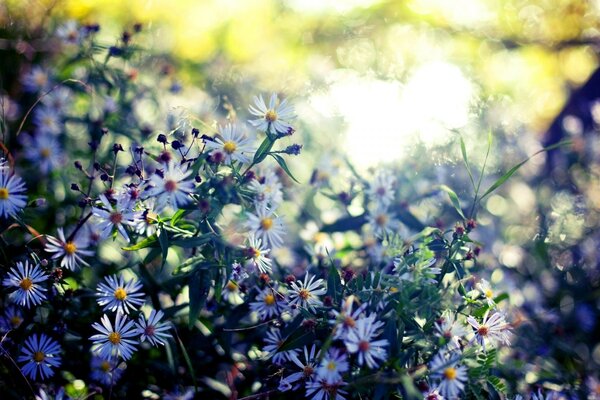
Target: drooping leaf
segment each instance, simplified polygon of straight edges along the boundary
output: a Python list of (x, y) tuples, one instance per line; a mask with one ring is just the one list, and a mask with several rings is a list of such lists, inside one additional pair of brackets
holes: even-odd
[(162, 258), (161, 269), (165, 264), (167, 259), (169, 247), (169, 242), (168, 235), (166, 231), (162, 229), (160, 229), (157, 233), (160, 246), (162, 254)]
[(150, 247), (154, 247), (158, 246), (158, 238), (156, 234), (153, 234), (153, 235), (146, 238), (134, 245), (126, 247), (123, 247), (122, 250), (129, 251), (136, 251), (145, 248)]
[(254, 156), (252, 164), (257, 164), (264, 160), (267, 156), (271, 150), (274, 143), (274, 139), (273, 141), (267, 134), (267, 136), (263, 141), (257, 150)]
[(211, 280), (211, 275), (209, 269), (197, 268), (192, 275), (190, 280), (189, 287), (190, 306), (189, 317), (189, 328), (193, 327), (201, 311), (205, 304), (210, 290)]
[(333, 304), (339, 304), (341, 300), (342, 288), (341, 281), (339, 273), (335, 267), (335, 266), (332, 262), (329, 271), (327, 283), (327, 295), (331, 297), (333, 301)]
[(285, 171), (287, 175), (295, 181), (295, 182), (300, 183), (293, 175), (289, 169), (285, 160), (285, 159), (278, 154), (271, 154), (271, 155), (277, 162), (281, 168)]
[(466, 219), (463, 213), (458, 197), (454, 191), (452, 189), (445, 185), (440, 185), (439, 188), (447, 193), (454, 208), (460, 216), (464, 219)]

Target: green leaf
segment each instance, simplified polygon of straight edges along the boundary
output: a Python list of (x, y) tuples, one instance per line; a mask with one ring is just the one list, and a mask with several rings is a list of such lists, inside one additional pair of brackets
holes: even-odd
[(474, 189), (476, 188), (476, 187), (473, 176), (471, 170), (467, 155), (466, 148), (463, 138), (460, 135), (460, 141), (461, 151), (464, 163), (471, 182)]
[(270, 154), (277, 162), (281, 168), (285, 171), (287, 175), (295, 181), (295, 182), (300, 183), (293, 175), (289, 169), (285, 160), (285, 159), (278, 154)]
[(449, 197), (452, 204), (459, 215), (464, 219), (466, 219), (463, 213), (458, 196), (456, 194), (452, 189), (445, 185), (440, 185), (439, 188), (447, 193)]
[(289, 336), (286, 338), (278, 349), (278, 352), (282, 352), (287, 351), (293, 349), (297, 349), (314, 341), (314, 334), (312, 331), (305, 329), (302, 327), (295, 331)]
[(156, 233), (158, 234), (158, 238), (161, 249), (162, 254), (162, 258), (161, 269), (165, 264), (167, 259), (169, 247), (169, 241), (167, 232), (163, 229), (161, 229)]
[(193, 248), (201, 246), (209, 242), (212, 238), (212, 234), (208, 233), (210, 234), (206, 234), (198, 236), (180, 239), (171, 240), (172, 245), (184, 248)]
[(190, 371), (191, 376), (195, 387), (196, 392), (197, 391), (195, 371), (192, 364), (191, 359), (183, 343), (179, 337), (177, 335), (177, 339), (181, 349), (183, 356)]
[(189, 287), (190, 306), (189, 317), (189, 328), (193, 327), (200, 313), (206, 302), (210, 289), (211, 278), (210, 277), (210, 270), (201, 268), (199, 268), (194, 271), (190, 280)]
[(156, 234), (153, 234), (153, 235), (147, 238), (146, 238), (134, 245), (126, 247), (123, 247), (122, 250), (129, 251), (136, 251), (144, 248), (151, 247), (156, 247), (158, 238)]
[(267, 156), (271, 150), (274, 143), (274, 139), (273, 141), (267, 134), (267, 136), (263, 141), (257, 150), (254, 156), (252, 164), (257, 164), (264, 160)]
[(342, 288), (340, 276), (332, 261), (329, 271), (327, 283), (327, 295), (333, 299), (333, 304), (338, 305), (341, 300)]

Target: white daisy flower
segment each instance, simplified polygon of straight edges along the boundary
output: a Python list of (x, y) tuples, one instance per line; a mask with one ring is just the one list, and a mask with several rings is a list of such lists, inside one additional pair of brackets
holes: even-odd
[(277, 365), (281, 365), (286, 361), (290, 360), (292, 354), (296, 354), (299, 350), (294, 349), (281, 352), (279, 349), (283, 344), (285, 340), (283, 338), (279, 329), (273, 328), (267, 332), (265, 340), (266, 345), (263, 347), (262, 351), (270, 353), (267, 356), (272, 358), (272, 362)]
[(61, 349), (59, 344), (54, 340), (42, 333), (41, 335), (34, 334), (29, 337), (25, 342), (20, 355), (17, 360), (19, 363), (26, 362), (21, 368), (23, 374), (36, 381), (38, 374), (42, 380), (53, 376), (54, 372), (52, 368), (60, 367), (61, 361), (60, 353)]
[(307, 308), (315, 312), (315, 307), (320, 307), (323, 303), (317, 296), (323, 295), (327, 292), (323, 278), (314, 281), (315, 277), (313, 274), (309, 281), (309, 276), (308, 272), (305, 276), (304, 281), (295, 281), (290, 283), (291, 289), (289, 296), (290, 297), (289, 306), (298, 305), (296, 306)]
[(262, 177), (251, 181), (249, 185), (250, 189), (255, 193), (255, 202), (257, 207), (269, 207), (273, 209), (277, 207), (283, 200), (282, 184), (277, 176), (273, 171), (269, 171)]
[(41, 99), (41, 102), (46, 106), (62, 115), (65, 109), (70, 105), (72, 101), (72, 97), (71, 90), (63, 86), (61, 86), (53, 90)]
[(40, 285), (49, 278), (41, 269), (39, 265), (31, 266), (28, 261), (23, 262), (17, 262), (16, 266), (9, 271), (8, 275), (3, 281), (4, 287), (14, 287), (18, 289), (10, 295), (11, 300), (17, 304), (28, 308), (42, 303), (47, 298), (44, 293), (48, 290)]
[(134, 214), (134, 228), (137, 233), (144, 235), (148, 237), (156, 233), (158, 229), (157, 221), (158, 215), (155, 208), (155, 198), (151, 198), (141, 203), (141, 208), (143, 208), (143, 211), (136, 211)]
[[(293, 373), (284, 379), (290, 384), (300, 381), (309, 381), (313, 379), (316, 373), (317, 364), (317, 360), (321, 351), (317, 352), (314, 343), (311, 348), (310, 353), (305, 345), (303, 350), (304, 358), (304, 362), (300, 361), (299, 357), (295, 354), (290, 356), (291, 360), (301, 371)], [(297, 390), (297, 387), (293, 388)]]
[(244, 296), (241, 292), (238, 284), (233, 280), (228, 280), (226, 284), (223, 286), (222, 293), (222, 298), (226, 301), (233, 305), (239, 305), (243, 303)]
[(278, 104), (278, 97), (274, 92), (269, 101), (268, 108), (264, 101), (262, 95), (253, 97), (254, 105), (249, 106), (250, 113), (260, 118), (249, 121), (253, 126), (264, 132), (268, 132), (272, 134), (286, 134), (291, 133), (292, 127), (289, 121), (295, 118), (295, 115), (293, 106), (287, 104), (287, 98)]
[(332, 337), (335, 339), (345, 340), (350, 332), (356, 328), (356, 323), (369, 303), (364, 302), (361, 306), (354, 310), (353, 309), (355, 298), (354, 296), (348, 296), (343, 302), (340, 313), (333, 309), (332, 311), (334, 315), (334, 319), (330, 320), (329, 323), (335, 326), (334, 336)]
[(256, 213), (246, 213), (248, 219), (246, 225), (251, 232), (251, 234), (256, 236), (264, 241), (266, 245), (270, 245), (272, 247), (279, 247), (283, 244), (283, 240), (282, 236), (285, 234), (285, 230), (282, 217), (276, 216), (273, 211), (265, 207), (260, 207), (256, 207)]
[(266, 287), (257, 294), (255, 301), (249, 304), (251, 311), (257, 312), (260, 318), (264, 320), (280, 315), (285, 309), (284, 296), (276, 290), (276, 288)]
[(481, 279), (481, 281), (476, 285), (478, 290), (481, 292), (489, 306), (493, 308), (495, 308), (496, 304), (494, 300), (494, 293), (492, 290), (491, 286), (487, 280), (483, 279)]
[(345, 400), (345, 397), (342, 395), (347, 395), (347, 392), (341, 389), (342, 387), (346, 385), (346, 382), (340, 380), (334, 383), (329, 383), (324, 380), (320, 380), (316, 381), (307, 381), (305, 385), (306, 393), (306, 398), (310, 398), (312, 400)]
[(251, 162), (251, 157), (255, 150), (252, 146), (253, 138), (246, 137), (241, 128), (239, 128), (234, 124), (228, 124), (223, 127), (219, 126), (218, 129), (220, 137), (215, 137), (213, 142), (209, 140), (205, 141), (206, 147), (209, 149), (221, 151), (224, 155), (224, 163), (230, 165), (235, 161), (246, 164)]
[(138, 185), (134, 184), (124, 185), (123, 189), (118, 193), (117, 198), (118, 202), (123, 205), (126, 209), (134, 209), (140, 200), (143, 194), (142, 189)]
[(368, 212), (367, 217), (367, 221), (371, 228), (374, 234), (378, 237), (384, 236), (392, 233), (398, 229), (399, 223), (394, 217), (392, 213), (387, 209), (387, 206), (379, 205), (373, 209)]
[(384, 347), (388, 346), (389, 342), (386, 339), (372, 340), (382, 332), (378, 331), (385, 325), (380, 321), (375, 321), (374, 314), (372, 317), (362, 318), (357, 321), (355, 328), (348, 333), (344, 342), (349, 352), (358, 354), (358, 364), (362, 366), (365, 362), (369, 368), (374, 369), (378, 367), (378, 361), (385, 361), (387, 358), (387, 352)]
[(24, 151), (24, 157), (37, 167), (39, 171), (45, 175), (58, 168), (63, 164), (63, 154), (59, 142), (53, 135), (46, 133), (40, 133), (34, 137), (27, 135), (21, 135), (21, 141)]
[(411, 264), (407, 263), (405, 259), (401, 256), (394, 259), (394, 267), (393, 272), (398, 273), (400, 279), (411, 282), (415, 282), (420, 279), (429, 284), (437, 284), (437, 277), (441, 272), (441, 268), (435, 266), (437, 262), (437, 259), (433, 258), (426, 260), (422, 260)]
[(81, 32), (81, 28), (76, 20), (69, 20), (57, 28), (56, 32), (56, 36), (60, 39), (67, 44), (78, 44), (83, 36)]
[(152, 310), (149, 317), (147, 318), (143, 315), (140, 316), (138, 322), (136, 322), (137, 332), (140, 336), (140, 342), (147, 340), (154, 346), (162, 345), (164, 346), (166, 341), (173, 336), (168, 332), (172, 327), (169, 322), (160, 322), (164, 314), (161, 310)]
[(104, 312), (108, 310), (127, 314), (132, 310), (138, 309), (144, 302), (145, 294), (140, 291), (142, 284), (134, 279), (125, 282), (123, 276), (112, 275), (105, 277), (106, 283), (99, 283), (97, 289), (98, 304), (103, 307)]
[(164, 172), (162, 177), (157, 174), (153, 174), (150, 179), (150, 184), (151, 188), (147, 192), (147, 197), (156, 197), (156, 211), (160, 212), (168, 205), (175, 209), (188, 204), (191, 200), (189, 196), (194, 190), (195, 184), (193, 180), (185, 180), (192, 174), (191, 170), (184, 171), (181, 167), (177, 166), (174, 162), (170, 162)]
[(49, 107), (44, 106), (36, 109), (33, 118), (33, 122), (38, 129), (39, 133), (57, 135), (61, 133), (63, 129), (63, 124), (62, 124), (59, 112)]
[(370, 199), (376, 203), (381, 206), (386, 207), (390, 205), (394, 199), (395, 195), (394, 188), (395, 179), (388, 171), (383, 171), (376, 175), (373, 182), (369, 184), (369, 187), (366, 192)]
[(26, 190), (24, 182), (19, 176), (9, 173), (8, 169), (4, 168), (0, 170), (0, 216), (6, 218), (10, 217), (15, 217), (17, 213), (23, 209), (26, 205), (27, 196), (23, 194)]
[(435, 335), (442, 338), (457, 349), (460, 348), (460, 339), (466, 336), (467, 334), (466, 330), (461, 324), (456, 321), (454, 317), (450, 312), (445, 312), (442, 316), (434, 325), (435, 331)]
[(100, 230), (102, 238), (106, 238), (111, 235), (115, 228), (128, 243), (130, 240), (125, 227), (134, 225), (134, 212), (124, 207), (123, 201), (118, 201), (116, 206), (113, 210), (113, 207), (105, 195), (103, 194), (99, 196), (99, 198), (104, 208), (92, 207), (93, 215), (99, 219), (98, 228)]
[(251, 263), (262, 273), (268, 273), (272, 272), (272, 260), (268, 256), (271, 250), (271, 249), (262, 244), (262, 239), (258, 238), (251, 234), (248, 239), (249, 248), (248, 249), (251, 256)]
[(504, 315), (498, 312), (484, 315), (483, 321), (480, 324), (474, 317), (470, 316), (467, 318), (467, 322), (472, 326), (475, 331), (475, 335), (474, 339), (485, 349), (486, 341), (494, 346), (496, 341), (506, 345), (510, 345), (510, 325), (505, 320)]
[(330, 348), (326, 356), (322, 359), (317, 371), (317, 378), (324, 381), (328, 384), (334, 384), (342, 380), (342, 374), (350, 369), (346, 354), (340, 350), (335, 348)]
[(429, 369), (432, 371), (431, 378), (436, 381), (440, 381), (437, 385), (437, 389), (441, 395), (450, 399), (456, 398), (460, 392), (464, 390), (464, 385), (467, 380), (467, 368), (464, 366), (457, 366), (460, 356), (452, 353), (439, 352), (433, 359)]
[(44, 91), (50, 88), (50, 78), (49, 73), (45, 69), (38, 65), (31, 67), (31, 70), (22, 76), (21, 81), (23, 87), (26, 92), (35, 93), (39, 92)]
[(101, 319), (102, 324), (97, 323), (93, 323), (92, 327), (101, 333), (89, 337), (93, 341), (92, 348), (93, 352), (105, 360), (109, 360), (113, 357), (121, 357), (125, 360), (130, 359), (134, 352), (137, 341), (130, 338), (138, 335), (133, 322), (129, 320), (126, 316), (119, 312), (116, 313), (114, 328), (107, 315), (105, 313)]
[(89, 264), (83, 260), (82, 256), (93, 256), (95, 252), (86, 249), (88, 246), (88, 242), (86, 238), (78, 232), (74, 237), (65, 238), (63, 228), (57, 228), (58, 238), (47, 235), (46, 237), (49, 243), (46, 244), (45, 251), (49, 253), (54, 253), (51, 259), (57, 259), (62, 258), (60, 266), (64, 268), (65, 267), (71, 270), (75, 270), (81, 266), (79, 265), (89, 266)]

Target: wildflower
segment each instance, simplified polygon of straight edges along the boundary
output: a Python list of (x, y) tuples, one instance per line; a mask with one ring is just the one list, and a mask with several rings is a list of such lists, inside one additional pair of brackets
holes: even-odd
[(585, 381), (586, 388), (587, 388), (589, 393), (588, 396), (588, 400), (600, 400), (600, 380), (597, 378), (589, 375)]
[(386, 206), (378, 205), (375, 209), (368, 212), (367, 217), (367, 221), (371, 228), (374, 234), (379, 237), (392, 233), (398, 227), (399, 223), (388, 210)]
[(351, 330), (346, 337), (345, 344), (350, 353), (358, 353), (358, 364), (362, 365), (366, 362), (367, 366), (372, 369), (377, 368), (378, 364), (377, 360), (385, 361), (387, 357), (387, 353), (384, 347), (390, 345), (386, 339), (377, 340), (373, 340), (375, 336), (379, 336), (380, 332), (376, 332), (385, 325), (380, 321), (375, 321), (375, 316), (371, 317), (363, 318), (357, 321), (355, 329)]
[(437, 261), (434, 257), (427, 260), (419, 261), (412, 264), (407, 263), (403, 257), (397, 257), (394, 261), (394, 272), (399, 273), (399, 278), (406, 281), (413, 282), (417, 281), (421, 277), (428, 284), (437, 284), (437, 276), (441, 273), (441, 269), (439, 267), (435, 267)]
[(229, 303), (234, 305), (238, 305), (243, 303), (243, 296), (237, 283), (233, 280), (228, 280), (224, 286), (222, 290), (222, 296), (224, 300), (229, 302)]
[(149, 317), (147, 318), (143, 315), (140, 316), (138, 322), (136, 322), (137, 332), (140, 336), (140, 341), (148, 340), (153, 346), (164, 345), (166, 340), (172, 337), (168, 332), (172, 325), (168, 322), (160, 322), (164, 314), (161, 310), (152, 310)]
[(26, 205), (27, 196), (22, 194), (25, 192), (25, 185), (22, 179), (18, 176), (14, 174), (11, 175), (5, 167), (0, 170), (0, 216), (7, 218), (10, 216), (15, 217), (18, 212), (23, 209)]
[(136, 205), (141, 198), (142, 192), (138, 185), (134, 184), (129, 185), (125, 185), (122, 191), (121, 190), (117, 197), (119, 202), (124, 208), (129, 209), (134, 209)]
[(70, 20), (59, 26), (56, 32), (56, 36), (60, 39), (67, 44), (78, 44), (82, 38), (81, 29), (76, 20)]
[(64, 387), (60, 387), (60, 389), (52, 396), (47, 393), (44, 389), (40, 388), (39, 394), (35, 396), (34, 400), (66, 400), (71, 399), (67, 396), (66, 396)]
[(73, 270), (77, 269), (80, 265), (88, 266), (89, 264), (83, 260), (82, 256), (92, 256), (94, 252), (86, 249), (88, 245), (87, 239), (82, 235), (75, 234), (73, 238), (66, 239), (65, 237), (63, 228), (57, 228), (58, 238), (47, 235), (48, 242), (44, 250), (49, 253), (54, 253), (51, 259), (57, 259), (62, 258), (60, 266)]
[(459, 393), (464, 390), (464, 385), (467, 380), (467, 368), (464, 366), (458, 366), (459, 357), (452, 353), (448, 353), (440, 352), (434, 357), (430, 366), (430, 370), (432, 371), (432, 379), (440, 381), (436, 388), (442, 396), (452, 399), (457, 397)]
[(148, 237), (156, 233), (158, 229), (157, 226), (157, 221), (158, 215), (155, 209), (155, 198), (150, 198), (145, 201), (141, 206), (146, 208), (142, 211), (136, 211), (134, 214), (134, 228), (137, 233), (142, 234)]
[(62, 114), (66, 107), (70, 105), (72, 101), (71, 91), (65, 87), (57, 87), (41, 99), (41, 102), (46, 106), (60, 114)]
[(497, 312), (495, 313), (485, 315), (480, 325), (475, 318), (471, 316), (467, 317), (467, 322), (475, 329), (475, 335), (474, 339), (483, 347), (485, 348), (486, 340), (494, 345), (494, 341), (498, 341), (506, 345), (510, 345), (510, 325), (505, 320), (503, 314)]
[(147, 197), (156, 197), (156, 208), (157, 212), (162, 211), (168, 205), (176, 209), (185, 205), (191, 201), (189, 194), (193, 192), (194, 188), (194, 180), (184, 180), (192, 174), (191, 170), (185, 171), (171, 161), (164, 172), (162, 177), (156, 174), (152, 175), (150, 179), (151, 189), (148, 190)]
[(299, 357), (295, 353), (290, 356), (291, 361), (301, 370), (298, 372), (293, 373), (284, 379), (290, 384), (300, 381), (310, 381), (314, 376), (316, 371), (317, 365), (317, 359), (319, 356), (320, 351), (316, 353), (316, 348), (314, 344), (313, 344), (310, 351), (310, 353), (305, 345), (303, 350), (304, 358), (304, 362), (300, 361)]
[(434, 325), (435, 331), (435, 335), (444, 339), (451, 344), (456, 348), (460, 347), (459, 341), (462, 337), (466, 336), (467, 333), (463, 326), (458, 323), (455, 319), (450, 312), (446, 312)]
[(482, 280), (477, 284), (477, 287), (483, 295), (489, 306), (495, 308), (496, 304), (494, 300), (494, 294), (489, 283), (489, 282), (484, 279), (480, 279)]
[(429, 390), (428, 392), (424, 394), (423, 400), (445, 400), (445, 398), (439, 394), (439, 390), (436, 388)]
[(395, 179), (389, 172), (385, 171), (386, 172), (381, 172), (376, 175), (374, 180), (369, 186), (366, 192), (370, 199), (375, 202), (378, 206), (387, 207), (391, 204), (394, 199), (395, 195), (393, 187), (395, 182)]
[(341, 380), (334, 383), (329, 383), (324, 380), (320, 380), (316, 381), (307, 381), (305, 386), (306, 390), (306, 397), (309, 398), (309, 397), (313, 400), (346, 400), (342, 395), (347, 395), (347, 392), (341, 389), (342, 385), (343, 387), (347, 383)]
[(103, 194), (99, 196), (104, 208), (93, 207), (92, 210), (93, 214), (99, 219), (98, 228), (100, 230), (102, 238), (105, 238), (112, 234), (114, 228), (115, 228), (127, 242), (131, 241), (124, 226), (133, 226), (134, 213), (123, 206), (122, 201), (118, 201), (115, 210), (112, 206), (106, 196)]
[[(234, 262), (231, 266), (231, 275), (230, 279), (237, 282), (240, 282), (244, 280), (249, 277), (249, 275), (245, 268), (238, 262)], [(253, 254), (254, 256), (254, 252), (253, 250)]]
[(48, 280), (48, 276), (42, 271), (39, 265), (31, 266), (28, 261), (23, 262), (17, 262), (15, 270), (14, 266), (8, 273), (8, 277), (3, 280), (3, 285), (16, 287), (18, 289), (11, 294), (11, 298), (15, 303), (28, 308), (39, 304), (46, 299), (46, 295), (42, 292), (46, 292), (46, 288), (41, 287), (40, 283)]
[(93, 355), (91, 361), (91, 379), (105, 386), (110, 386), (117, 383), (123, 374), (124, 370), (118, 366), (116, 359), (111, 359), (107, 360), (100, 357)]
[(280, 314), (284, 310), (283, 295), (276, 290), (270, 287), (267, 287), (259, 292), (254, 302), (250, 302), (250, 309), (257, 312), (262, 321)]
[(315, 306), (322, 306), (323, 303), (315, 296), (324, 295), (326, 292), (323, 279), (314, 280), (316, 276), (312, 276), (309, 281), (309, 276), (308, 272), (305, 276), (304, 281), (296, 281), (291, 283), (292, 290), (290, 294), (290, 300), (289, 304), (311, 309), (314, 313), (315, 309)]
[(349, 370), (349, 366), (346, 355), (340, 350), (335, 348), (331, 348), (321, 362), (317, 370), (317, 378), (324, 381), (328, 384), (334, 384), (342, 379), (341, 374)]
[(54, 375), (53, 369), (61, 365), (61, 358), (59, 354), (61, 350), (58, 343), (43, 333), (41, 335), (33, 334), (26, 340), (24, 346), (21, 350), (21, 354), (17, 360), (20, 363), (26, 362), (21, 368), (22, 373), (32, 379), (36, 380), (39, 373), (40, 379), (45, 379)]
[(26, 135), (21, 135), (21, 141), (24, 151), (24, 157), (32, 163), (37, 165), (39, 171), (43, 174), (47, 174), (59, 167), (62, 163), (62, 152), (58, 141), (53, 135), (41, 133), (33, 137)]
[(292, 129), (293, 129), (289, 121), (295, 117), (293, 106), (287, 104), (287, 98), (278, 104), (278, 97), (274, 92), (269, 101), (268, 108), (262, 96), (254, 96), (254, 106), (250, 105), (249, 109), (250, 113), (260, 118), (249, 121), (250, 124), (262, 131), (271, 133), (272, 134), (287, 134)]
[(14, 305), (10, 305), (5, 309), (4, 314), (0, 319), (0, 333), (5, 333), (11, 330), (18, 329), (21, 325), (23, 321), (23, 315), (20, 308)]
[(229, 165), (236, 161), (243, 163), (250, 163), (251, 159), (250, 155), (256, 150), (251, 145), (254, 139), (246, 137), (242, 131), (235, 124), (228, 124), (223, 127), (218, 128), (220, 137), (216, 137), (213, 141), (206, 140), (205, 143), (207, 148), (219, 151), (224, 154), (224, 162)]
[(283, 243), (282, 236), (285, 232), (282, 218), (275, 215), (274, 212), (267, 208), (258, 206), (256, 209), (256, 214), (251, 213), (247, 213), (248, 220), (247, 222), (247, 226), (251, 233), (261, 239), (267, 244), (273, 247), (280, 247)]
[(272, 260), (267, 256), (271, 250), (262, 244), (262, 239), (258, 238), (251, 234), (248, 239), (249, 245), (249, 250), (251, 257), (251, 261), (256, 268), (262, 273), (270, 273), (272, 270), (271, 263), (272, 265)]
[(42, 134), (48, 134), (57, 135), (61, 132), (63, 128), (58, 111), (47, 106), (43, 106), (36, 109), (33, 119), (33, 121), (38, 130)]
[(292, 354), (296, 354), (298, 350), (294, 349), (281, 352), (280, 353), (279, 348), (284, 344), (284, 340), (279, 329), (275, 328), (267, 332), (265, 340), (266, 345), (263, 347), (263, 351), (270, 353), (268, 356), (272, 358), (273, 363), (279, 365), (286, 361), (290, 360)]
[(255, 193), (255, 202), (258, 208), (259, 206), (275, 208), (281, 203), (283, 199), (282, 185), (276, 174), (270, 171), (259, 179), (252, 180), (249, 185), (251, 190)]
[(32, 67), (30, 71), (23, 75), (21, 79), (21, 82), (25, 91), (31, 93), (35, 93), (49, 89), (50, 79), (49, 74), (45, 69), (37, 65)]
[(128, 314), (130, 310), (134, 310), (140, 307), (144, 302), (144, 294), (138, 291), (142, 288), (142, 284), (132, 279), (126, 282), (122, 276), (113, 275), (105, 277), (107, 283), (100, 283), (97, 288), (98, 304), (103, 307), (104, 312), (108, 310)]
[(102, 325), (98, 323), (91, 324), (93, 328), (100, 332), (100, 334), (95, 334), (89, 338), (93, 341), (92, 350), (102, 358), (108, 360), (112, 357), (121, 357), (126, 360), (130, 359), (135, 349), (136, 340), (129, 339), (137, 335), (134, 322), (127, 319), (127, 317), (118, 311), (115, 319), (114, 330), (109, 318), (105, 313), (101, 319)]
[(349, 296), (344, 301), (340, 312), (333, 310), (335, 318), (329, 321), (329, 323), (335, 325), (335, 329), (333, 338), (338, 339), (345, 340), (350, 331), (356, 328), (356, 322), (365, 309), (368, 304), (365, 303), (353, 311), (354, 296)]

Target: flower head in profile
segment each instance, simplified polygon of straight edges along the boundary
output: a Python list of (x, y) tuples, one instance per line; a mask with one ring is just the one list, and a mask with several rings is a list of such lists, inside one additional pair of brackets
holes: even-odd
[(165, 314), (160, 310), (152, 310), (149, 317), (147, 319), (144, 314), (140, 316), (138, 322), (136, 322), (137, 333), (140, 334), (140, 341), (145, 341), (146, 340), (154, 346), (162, 345), (164, 346), (166, 341), (173, 336), (168, 332), (171, 328), (171, 324), (161, 320)]
[(92, 207), (93, 214), (98, 220), (97, 228), (100, 230), (102, 238), (106, 238), (112, 234), (115, 228), (128, 243), (130, 241), (129, 236), (125, 227), (134, 225), (134, 212), (126, 207), (122, 200), (117, 201), (116, 207), (114, 209), (106, 196), (103, 194), (99, 196), (102, 207)]
[(252, 180), (249, 185), (250, 189), (255, 193), (255, 202), (257, 207), (265, 207), (276, 208), (281, 203), (283, 199), (282, 185), (278, 176), (273, 171), (269, 171), (262, 176), (262, 177)]
[(82, 256), (92, 256), (94, 252), (86, 249), (88, 246), (88, 240), (81, 234), (76, 234), (72, 237), (66, 238), (64, 232), (63, 228), (58, 228), (57, 231), (58, 237), (47, 236), (48, 243), (46, 244), (45, 251), (49, 253), (54, 253), (51, 259), (61, 259), (60, 266), (73, 270), (78, 269), (81, 265), (88, 266), (89, 264), (83, 260)]
[(496, 304), (494, 300), (494, 293), (488, 281), (484, 279), (480, 279), (482, 280), (477, 284), (477, 289), (479, 290), (490, 307), (495, 308)]
[(303, 281), (297, 281), (291, 282), (290, 300), (289, 305), (296, 305), (300, 307), (309, 308), (314, 312), (316, 307), (320, 306), (323, 304), (317, 296), (324, 295), (326, 292), (325, 284), (323, 279), (314, 280), (315, 278), (314, 274), (309, 281), (309, 274), (307, 273)]
[(262, 131), (274, 134), (278, 133), (284, 135), (291, 133), (292, 127), (290, 121), (295, 118), (295, 114), (293, 106), (289, 105), (286, 99), (278, 103), (278, 97), (274, 92), (270, 98), (268, 107), (262, 96), (254, 97), (254, 104), (249, 107), (250, 113), (259, 118), (249, 121), (250, 124)]
[(45, 334), (38, 335), (33, 333), (25, 342), (20, 355), (17, 360), (20, 363), (25, 363), (21, 368), (22, 373), (35, 381), (39, 375), (40, 379), (44, 379), (54, 376), (53, 368), (60, 366), (61, 362), (60, 352), (61, 350), (59, 344)]
[(497, 342), (507, 345), (510, 345), (510, 338), (511, 334), (510, 329), (510, 325), (506, 322), (503, 314), (498, 312), (485, 315), (481, 323), (480, 323), (472, 316), (467, 317), (467, 322), (473, 327), (475, 335), (474, 339), (483, 347), (485, 348), (487, 343), (491, 343), (493, 345)]
[(254, 235), (250, 235), (248, 239), (248, 251), (250, 255), (250, 262), (262, 273), (268, 273), (272, 272), (272, 266), (271, 268), (272, 260), (268, 256), (271, 250), (271, 249), (267, 247), (263, 243), (262, 239), (258, 238)]
[(460, 392), (464, 391), (464, 386), (467, 379), (467, 367), (458, 365), (460, 357), (457, 353), (447, 352), (440, 351), (433, 359), (430, 366), (430, 370), (432, 371), (431, 377), (434, 381), (438, 382), (437, 389), (441, 395), (447, 398), (452, 399), (456, 398)]
[(252, 146), (253, 139), (247, 137), (237, 125), (233, 124), (228, 124), (223, 127), (218, 126), (219, 136), (212, 141), (209, 140), (205, 141), (206, 147), (213, 150), (217, 150), (223, 153), (225, 164), (231, 165), (233, 162), (237, 161), (241, 163), (250, 163), (251, 157), (255, 150)]
[(12, 301), (20, 305), (28, 308), (39, 304), (46, 299), (45, 293), (47, 289), (41, 286), (41, 283), (48, 280), (48, 276), (43, 272), (39, 265), (30, 265), (28, 261), (23, 262), (17, 262), (16, 266), (9, 271), (8, 275), (3, 281), (4, 287), (14, 287), (18, 289), (11, 294)]
[(101, 333), (89, 337), (93, 342), (92, 347), (92, 351), (100, 357), (106, 360), (109, 360), (114, 357), (121, 357), (125, 360), (130, 359), (134, 352), (137, 341), (132, 339), (137, 333), (133, 321), (130, 321), (126, 316), (117, 311), (114, 327), (106, 313), (101, 319), (102, 324), (98, 323), (92, 324), (92, 327)]
[(23, 180), (18, 176), (14, 174), (10, 174), (8, 168), (0, 168), (0, 217), (7, 218), (10, 216), (13, 217), (26, 206), (27, 196), (23, 194), (26, 190)]
[(115, 311), (127, 314), (132, 310), (138, 309), (144, 302), (145, 293), (139, 292), (143, 285), (134, 279), (126, 281), (122, 275), (114, 275), (105, 277), (106, 283), (102, 282), (97, 287), (98, 304), (103, 307), (104, 311)]
[(283, 223), (283, 218), (276, 216), (274, 212), (266, 207), (258, 206), (255, 213), (247, 213), (247, 227), (251, 232), (252, 234), (261, 239), (268, 245), (272, 247), (280, 247), (283, 243), (283, 236), (285, 233), (285, 229)]
[(362, 365), (366, 363), (369, 368), (373, 369), (378, 367), (379, 361), (385, 361), (387, 357), (387, 352), (385, 349), (389, 344), (388, 340), (384, 339), (374, 340), (381, 333), (380, 330), (384, 324), (380, 321), (375, 321), (375, 315), (368, 317), (359, 319), (356, 323), (356, 327), (349, 332), (345, 340), (346, 347), (350, 353), (357, 353), (358, 357), (358, 364)]
[(174, 210), (187, 204), (191, 201), (189, 194), (193, 192), (195, 184), (193, 180), (186, 180), (192, 174), (192, 170), (185, 170), (178, 166), (174, 162), (170, 162), (161, 175), (154, 173), (150, 179), (150, 188), (147, 192), (147, 197), (152, 197), (156, 198), (155, 210), (158, 212), (162, 211), (169, 204)]

